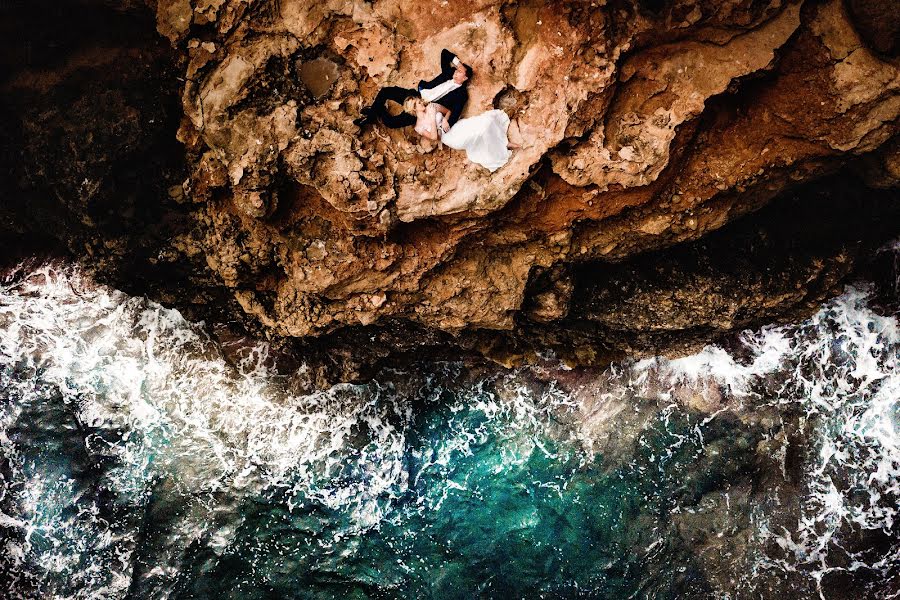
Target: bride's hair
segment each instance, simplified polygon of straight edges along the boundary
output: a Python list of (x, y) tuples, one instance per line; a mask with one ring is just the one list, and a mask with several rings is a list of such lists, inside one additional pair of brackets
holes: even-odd
[(405, 112), (411, 113), (415, 113), (415, 107), (416, 103), (421, 101), (421, 98), (414, 96), (410, 96), (405, 99), (403, 103), (403, 108)]

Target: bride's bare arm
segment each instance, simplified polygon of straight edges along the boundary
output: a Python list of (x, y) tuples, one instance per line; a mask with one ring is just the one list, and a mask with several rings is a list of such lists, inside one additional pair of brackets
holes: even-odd
[(450, 110), (443, 106), (439, 104), (435, 103), (432, 103), (428, 106), (434, 106), (436, 111), (437, 111), (444, 115), (445, 119), (449, 117), (451, 113)]
[(433, 141), (438, 140), (438, 135), (435, 121), (436, 109), (436, 105), (432, 103), (427, 106), (424, 110), (418, 112), (417, 116), (418, 120), (415, 129), (421, 136)]
[(451, 115), (451, 111), (445, 107), (437, 103), (433, 103), (429, 106), (434, 106), (436, 111), (441, 113), (444, 117), (442, 123), (443, 128), (445, 132), (450, 128), (448, 121)]

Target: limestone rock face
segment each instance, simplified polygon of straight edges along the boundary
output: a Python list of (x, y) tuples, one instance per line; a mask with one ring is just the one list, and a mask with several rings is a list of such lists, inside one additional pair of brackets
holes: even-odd
[[(775, 318), (782, 319), (839, 289), (868, 249), (900, 231), (895, 209), (899, 177), (900, 64), (896, 55), (897, 12), (892, 2), (792, 1), (602, 0), (567, 2), (344, 0), (75, 0), (64, 9), (47, 0), (0, 9), (6, 41), (24, 28), (33, 43), (3, 50), (3, 105), (12, 125), (1, 132), (7, 202), (0, 204), (0, 236), (51, 237), (117, 285), (180, 306), (215, 307), (218, 315), (329, 351), (351, 355), (363, 345), (377, 355), (422, 345), (472, 350), (510, 365), (549, 346), (581, 363), (620, 351), (635, 352)], [(492, 174), (467, 160), (464, 153), (420, 141), (411, 129), (357, 128), (352, 122), (385, 84), (409, 87), (438, 73), (440, 49), (448, 47), (474, 68), (465, 116), (496, 108), (511, 115), (511, 139), (522, 144), (506, 165)], [(777, 198), (814, 207), (778, 234), (780, 210), (762, 213), (738, 243), (727, 227)], [(829, 228), (827, 249), (812, 250), (818, 238), (801, 234), (823, 220), (856, 224)], [(861, 223), (851, 218), (869, 204), (879, 209)]]
[[(699, 237), (764, 204), (778, 194), (866, 156), (881, 188), (897, 185), (893, 145), (900, 113), (900, 69), (883, 44), (885, 25), (872, 24), (871, 13), (840, 2), (579, 2), (563, 3), (476, 1), (158, 0), (157, 27), (186, 58), (183, 94), (184, 118), (178, 135), (188, 149), (192, 173), (183, 188), (199, 210), (201, 226), (187, 245), (199, 252), (246, 312), (280, 336), (316, 336), (343, 328), (398, 319), (455, 334), (467, 329), (514, 330), (517, 316), (548, 324), (568, 314), (573, 282), (559, 276), (535, 298), (526, 298), (529, 281), (539, 274), (593, 261), (613, 261)], [(409, 86), (437, 73), (440, 49), (448, 47), (474, 68), (466, 116), (501, 107), (516, 121), (523, 142), (508, 164), (493, 174), (466, 160), (465, 154), (419, 141), (411, 130), (359, 129), (352, 122), (383, 85)]]

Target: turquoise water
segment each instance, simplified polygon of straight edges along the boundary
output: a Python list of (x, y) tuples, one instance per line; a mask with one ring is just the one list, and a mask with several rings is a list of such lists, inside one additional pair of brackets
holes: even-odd
[(0, 577), (10, 598), (760, 598), (789, 594), (796, 598), (887, 598), (900, 586), (900, 534), (896, 516), (900, 473), (898, 321), (869, 311), (865, 291), (851, 290), (801, 326), (747, 332), (742, 360), (715, 346), (683, 359), (622, 363), (573, 383), (563, 369), (555, 376), (527, 371), (468, 371), (459, 364), (431, 363), (383, 373), (368, 385), (341, 384), (315, 394), (295, 392), (297, 382), (271, 369), (266, 344), (250, 345), (239, 362), (227, 359), (202, 328), (157, 305), (94, 285), (70, 269), (49, 266), (8, 280), (0, 292)]
[[(487, 418), (483, 411), (466, 406), (477, 401), (470, 389), (459, 398), (451, 392), (431, 396), (407, 425), (405, 460), (410, 479), (407, 488), (393, 499), (377, 527), (352, 535), (354, 521), (345, 511), (327, 509), (313, 499), (270, 488), (240, 506), (242, 524), (226, 554), (211, 560), (201, 552), (193, 561), (176, 596), (344, 598), (602, 597), (625, 598), (640, 592), (641, 597), (666, 598), (695, 597), (709, 590), (695, 563), (672, 530), (668, 515), (674, 506), (692, 506), (700, 496), (724, 484), (745, 465), (748, 444), (734, 426), (723, 422), (704, 429), (705, 444), (693, 431), (699, 420), (688, 415), (655, 419), (640, 436), (635, 458), (625, 466), (605, 470), (601, 456), (590, 456), (573, 443), (547, 437), (544, 431), (523, 427), (509, 414)], [(717, 439), (728, 440), (724, 451), (709, 457), (704, 449)], [(350, 471), (338, 476), (356, 481), (361, 475)]]
[[(233, 533), (224, 549), (206, 542), (207, 530), (177, 556), (175, 581), (163, 585), (174, 598), (318, 598), (629, 597), (678, 598), (708, 593), (708, 584), (667, 518), (674, 507), (693, 505), (703, 494), (727, 484), (749, 461), (747, 434), (723, 420), (699, 429), (699, 415), (659, 413), (637, 437), (633, 459), (623, 466), (606, 468), (601, 455), (589, 455), (577, 441), (548, 435), (554, 423), (500, 404), (488, 381), (474, 388), (444, 388), (443, 379), (455, 379), (452, 367), (421, 389), (413, 400), (417, 411), (396, 410), (410, 402), (388, 388), (360, 387), (357, 392), (387, 407), (396, 432), (403, 432), (403, 475), (364, 508), (378, 515), (373, 526), (352, 500), (346, 510), (317, 496), (363, 485), (371, 474), (350, 461), (345, 467), (317, 475), (323, 482), (293, 481), (291, 475), (239, 499), (229, 492), (197, 491), (201, 505), (225, 507)], [(86, 570), (97, 557), (88, 548), (99, 532), (122, 537), (137, 529), (133, 556), (139, 572), (151, 573), (160, 555), (171, 551), (163, 539), (191, 519), (181, 513), (193, 500), (152, 475), (153, 455), (149, 456), (143, 494), (121, 484), (115, 461), (84, 447), (93, 432), (75, 425), (62, 397), (46, 387), (27, 405), (10, 431), (25, 466), (20, 476), (28, 480), (71, 482), (42, 489), (34, 524), (38, 530), (66, 523), (63, 540), (84, 551), (72, 571)], [(378, 452), (379, 436), (362, 423), (352, 431), (359, 453)], [(52, 553), (60, 538), (34, 536), (31, 541), (34, 554)], [(89, 516), (102, 516), (103, 525), (73, 513), (90, 498)], [(116, 436), (105, 435), (104, 445), (120, 443)], [(572, 434), (557, 426), (556, 435)], [(716, 440), (726, 440), (724, 453)]]

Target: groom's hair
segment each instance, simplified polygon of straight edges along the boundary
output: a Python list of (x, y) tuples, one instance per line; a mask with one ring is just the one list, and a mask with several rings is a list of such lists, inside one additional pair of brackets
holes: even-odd
[(473, 70), (471, 66), (467, 64), (463, 63), (463, 65), (465, 69), (467, 78), (470, 79), (473, 75)]

